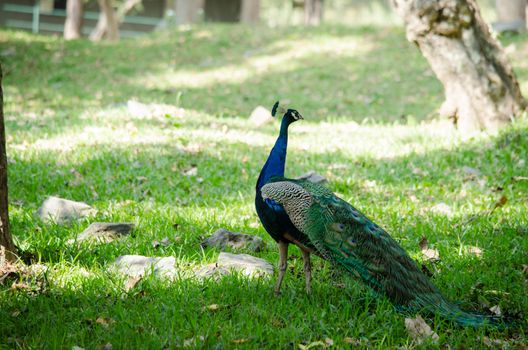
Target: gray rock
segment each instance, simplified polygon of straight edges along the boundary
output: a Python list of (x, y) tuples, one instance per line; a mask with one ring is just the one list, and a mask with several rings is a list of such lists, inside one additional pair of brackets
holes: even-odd
[(261, 126), (265, 124), (270, 122), (273, 118), (270, 111), (264, 107), (262, 106), (257, 106), (251, 113), (249, 120), (251, 122), (256, 126)]
[(122, 236), (127, 235), (131, 233), (135, 226), (133, 223), (113, 223), (95, 222), (88, 227), (74, 239), (69, 240), (68, 243), (80, 242), (85, 241), (94, 241), (102, 243), (108, 243)]
[(261, 277), (268, 276), (273, 274), (273, 266), (265, 260), (246, 254), (234, 254), (223, 252), (219, 256), (216, 264), (210, 264), (195, 270), (195, 276), (200, 278), (207, 277), (226, 275), (234, 271), (236, 271), (246, 276), (253, 277)]
[(202, 247), (217, 247), (221, 249), (228, 247), (235, 249), (245, 249), (256, 252), (260, 251), (264, 247), (264, 243), (261, 237), (239, 233), (235, 233), (224, 229), (219, 229), (201, 243)]
[(303, 180), (307, 180), (313, 183), (318, 184), (324, 184), (328, 182), (326, 178), (312, 170), (296, 178), (297, 179)]
[(149, 257), (138, 255), (124, 255), (117, 258), (110, 268), (115, 271), (132, 277), (136, 277), (143, 276), (151, 272), (158, 277), (173, 278), (177, 276), (177, 271), (175, 265), (175, 257)]
[(234, 254), (223, 252), (221, 252), (218, 258), (217, 264), (219, 267), (231, 269), (242, 272), (243, 274), (248, 276), (255, 275), (273, 275), (273, 267), (270, 263), (263, 259), (259, 258), (246, 254)]
[(60, 224), (95, 214), (96, 210), (87, 204), (82, 202), (77, 202), (53, 196), (49, 196), (43, 203), (42, 206), (38, 209), (37, 214), (43, 221), (52, 221)]

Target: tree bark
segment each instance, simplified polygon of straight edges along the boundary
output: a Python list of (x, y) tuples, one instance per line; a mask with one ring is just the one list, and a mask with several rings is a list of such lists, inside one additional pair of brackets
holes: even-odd
[(103, 39), (114, 41), (119, 39), (119, 34), (117, 17), (113, 8), (112, 4), (112, 0), (99, 0), (100, 15), (96, 26), (90, 35), (90, 40), (95, 41), (99, 41)]
[(83, 0), (67, 0), (67, 14), (64, 29), (64, 37), (66, 40), (77, 39), (82, 36), (83, 12)]
[(517, 79), (499, 43), (492, 37), (486, 24), (483, 20), (474, 0), (391, 0), (396, 12), (405, 20), (407, 39), (416, 44), (429, 63), (437, 77), (443, 84), (446, 98), (440, 110), (441, 115), (451, 117), (460, 130), (467, 133), (485, 129), (493, 130), (510, 122), (514, 116), (518, 115), (528, 106), (522, 96)]
[(315, 26), (319, 25), (322, 21), (323, 15), (323, 0), (304, 0), (304, 21), (306, 25), (311, 25)]
[(237, 22), (240, 20), (241, 6), (241, 0), (205, 0), (204, 11), (204, 16), (206, 21), (217, 22)]
[(241, 9), (240, 21), (244, 23), (254, 24), (258, 23), (259, 19), (260, 11), (260, 0), (242, 0)]
[(195, 23), (198, 18), (199, 11), (204, 5), (204, 0), (175, 0), (175, 17), (177, 25), (181, 25)]
[(10, 230), (8, 210), (8, 197), (7, 174), (7, 165), (6, 146), (3, 107), (2, 70), (1, 62), (0, 64), (0, 261), (4, 258), (11, 261), (15, 260), (16, 249), (11, 236)]

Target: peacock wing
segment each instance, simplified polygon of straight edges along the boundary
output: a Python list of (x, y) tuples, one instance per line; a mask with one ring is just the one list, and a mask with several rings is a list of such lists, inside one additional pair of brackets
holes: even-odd
[[(367, 284), (376, 290), (388, 296), (395, 305), (416, 306), (427, 304), (441, 296), (437, 290), (400, 245), (384, 230), (351, 205), (333, 194), (324, 193), (322, 194), (314, 193), (313, 204), (308, 211), (306, 219), (305, 232), (316, 247), (330, 260), (361, 278)], [(427, 298), (427, 302), (420, 301)]]

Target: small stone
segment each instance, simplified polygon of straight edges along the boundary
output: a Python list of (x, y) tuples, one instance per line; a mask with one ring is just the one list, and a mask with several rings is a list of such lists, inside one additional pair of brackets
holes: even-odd
[(306, 180), (316, 184), (323, 184), (328, 182), (326, 178), (312, 170), (296, 178), (296, 179), (301, 180)]
[(86, 203), (73, 201), (53, 196), (49, 196), (43, 203), (42, 206), (38, 209), (37, 214), (43, 221), (51, 221), (60, 224), (95, 214), (97, 211)]
[(243, 274), (247, 276), (260, 275), (273, 275), (273, 266), (268, 262), (266, 260), (249, 255), (245, 254), (234, 254), (223, 252), (218, 257), (217, 265), (222, 268), (235, 269), (233, 270), (239, 271)]
[(410, 336), (419, 344), (423, 343), (426, 339), (430, 338), (434, 342), (438, 341), (439, 337), (430, 327), (423, 319), (420, 315), (417, 315), (416, 318), (405, 318), (405, 326)]
[(260, 251), (264, 247), (264, 243), (261, 237), (239, 233), (235, 233), (224, 229), (219, 229), (201, 243), (202, 247), (217, 247), (221, 249), (225, 249), (227, 247), (234, 249), (245, 249), (256, 252)]
[(195, 276), (199, 278), (215, 277), (220, 276), (227, 275), (235, 271), (241, 272), (244, 275), (250, 277), (261, 277), (271, 275), (273, 274), (273, 266), (265, 260), (246, 254), (234, 254), (223, 252), (219, 255), (217, 263), (202, 266), (194, 270)]
[(251, 122), (256, 126), (261, 126), (265, 124), (270, 122), (273, 118), (270, 111), (264, 107), (262, 106), (257, 106), (251, 113), (249, 120)]
[(133, 223), (114, 223), (94, 222), (74, 239), (68, 240), (69, 244), (76, 242), (89, 241), (96, 241), (102, 243), (108, 243), (122, 236), (127, 235), (131, 233), (135, 226)]
[(150, 257), (138, 255), (125, 255), (117, 258), (115, 262), (110, 267), (117, 272), (125, 274), (132, 277), (136, 277), (143, 276), (151, 272), (155, 275), (161, 277), (176, 277), (177, 273), (175, 266), (175, 257)]

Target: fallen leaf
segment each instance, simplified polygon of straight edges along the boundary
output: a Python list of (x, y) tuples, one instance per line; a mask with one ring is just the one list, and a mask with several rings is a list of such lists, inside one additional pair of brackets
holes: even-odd
[(243, 344), (249, 341), (249, 339), (241, 338), (242, 339), (238, 339), (232, 340), (232, 343), (239, 345), (239, 344)]
[(440, 338), (436, 333), (432, 331), (430, 327), (423, 319), (420, 315), (417, 315), (416, 318), (405, 318), (405, 326), (410, 336), (419, 344), (423, 343), (426, 339), (431, 338), (435, 342)]
[(204, 336), (197, 336), (199, 337), (194, 337), (187, 339), (184, 340), (183, 346), (185, 347), (189, 347), (195, 345), (196, 345), (197, 341), (198, 340), (203, 342), (205, 340)]
[(106, 328), (111, 324), (115, 322), (113, 319), (109, 318), (98, 317), (95, 322), (101, 325)]
[(25, 283), (13, 283), (11, 287), (12, 290), (27, 290), (32, 288), (27, 284)]
[(21, 311), (20, 313), (20, 310), (14, 310), (11, 314), (12, 317), (16, 317), (20, 315)]
[(514, 181), (528, 181), (528, 177), (524, 176), (513, 176), (512, 179)]
[(440, 260), (438, 250), (434, 249), (426, 249), (421, 251), (424, 256), (428, 261), (435, 262)]
[(350, 344), (356, 346), (357, 346), (361, 345), (361, 341), (357, 339), (350, 337), (345, 337), (344, 340), (345, 343)]
[(211, 311), (213, 312), (219, 310), (220, 306), (217, 304), (211, 304), (203, 308), (205, 310)]
[(423, 250), (428, 248), (428, 241), (426, 237), (424, 236), (423, 235), (419, 243), (419, 245), (420, 249)]
[(501, 208), (502, 207), (506, 204), (508, 200), (506, 196), (502, 195), (499, 199), (494, 205), (490, 212), (490, 214), (494, 212), (497, 208)]
[(130, 276), (125, 283), (124, 288), (125, 292), (128, 292), (136, 286), (138, 282), (142, 279), (142, 276)]
[(313, 342), (306, 345), (302, 344), (298, 344), (299, 349), (303, 350), (307, 350), (316, 347), (321, 347), (325, 348), (327, 345), (322, 341), (315, 341), (317, 342)]
[(477, 337), (477, 338), (482, 341), (483, 344), (491, 348), (503, 348), (507, 343), (504, 341), (497, 339), (490, 339), (489, 337), (485, 336), (481, 337), (483, 338)]
[(156, 240), (152, 241), (151, 244), (154, 248), (157, 248), (161, 246), (166, 247), (170, 245), (170, 241), (168, 237), (165, 237), (160, 240), (161, 241)]
[(198, 172), (198, 168), (195, 166), (191, 166), (191, 167), (183, 171), (183, 174), (186, 176), (196, 176)]
[(467, 249), (467, 253), (470, 254), (476, 255), (477, 257), (481, 257), (482, 255), (482, 249), (478, 247), (474, 246), (468, 246)]
[(499, 305), (494, 305), (496, 306), (491, 307), (489, 310), (493, 313), (498, 316), (501, 316), (502, 314), (501, 310)]
[(424, 236), (423, 235), (419, 243), (420, 248), (423, 255), (428, 261), (435, 262), (440, 260), (438, 250), (429, 248), (428, 245), (428, 241), (426, 237)]

